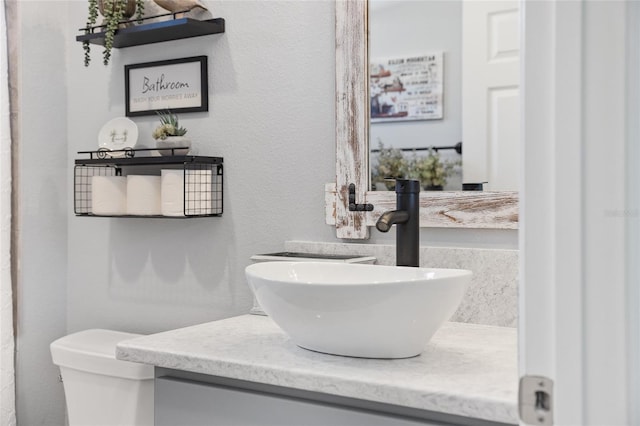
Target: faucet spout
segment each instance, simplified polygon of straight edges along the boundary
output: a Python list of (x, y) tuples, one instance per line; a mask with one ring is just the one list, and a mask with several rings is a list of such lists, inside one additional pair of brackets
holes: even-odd
[(376, 228), (382, 232), (388, 232), (393, 225), (397, 224), (396, 241), (396, 264), (399, 266), (408, 266), (419, 267), (419, 202), (420, 182), (416, 180), (396, 180), (397, 209), (383, 213), (376, 223)]
[(376, 223), (376, 227), (379, 231), (384, 232), (388, 232), (394, 224), (406, 223), (409, 219), (409, 213), (404, 210), (395, 210), (383, 213)]

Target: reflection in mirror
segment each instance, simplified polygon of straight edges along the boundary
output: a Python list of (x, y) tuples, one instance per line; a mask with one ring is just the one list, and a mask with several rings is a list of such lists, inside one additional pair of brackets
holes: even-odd
[[(368, 238), (368, 227), (373, 226), (383, 213), (396, 207), (396, 194), (391, 191), (370, 191), (369, 118), (370, 112), (368, 72), (368, 32), (368, 0), (336, 0), (336, 116), (336, 182), (325, 185), (325, 208), (326, 224), (335, 225), (337, 238), (354, 239)], [(421, 191), (420, 196), (420, 227), (431, 227), (491, 229), (518, 229), (518, 193), (514, 191)], [(491, 51), (484, 50), (485, 56), (496, 62), (513, 63), (514, 52), (510, 49), (512, 45), (501, 34), (512, 34), (513, 21), (511, 12), (492, 12), (491, 18), (494, 37)], [(469, 4), (516, 5), (515, 14), (517, 18), (517, 0), (504, 0), (497, 2), (463, 1), (463, 9)], [(366, 203), (374, 206), (373, 211), (355, 211), (349, 210), (353, 194), (357, 203)], [(474, 133), (466, 131), (463, 117), (462, 139), (464, 143), (463, 155), (469, 151), (468, 144)], [(447, 93), (443, 95), (443, 119), (447, 118)], [(507, 99), (509, 91), (517, 93), (517, 87), (503, 92), (503, 99)], [(443, 71), (447, 69), (446, 53), (443, 49)], [(464, 176), (469, 162), (465, 158), (463, 162)], [(355, 188), (355, 193), (351, 193), (350, 188)]]
[[(462, 1), (415, 1), (369, 0), (369, 46), (371, 114), (370, 135), (372, 186), (374, 190), (387, 189), (381, 178), (402, 176), (419, 179), (423, 187), (432, 186), (447, 190), (461, 190), (461, 155), (453, 149), (441, 150), (428, 150), (432, 147), (454, 146), (462, 140), (461, 109), (461, 25)], [(394, 91), (394, 86), (402, 86), (401, 91)]]
[[(518, 47), (519, 43), (518, 6), (516, 1), (495, 2), (451, 0), (441, 1), (389, 0), (369, 0), (370, 138), (371, 190), (387, 190), (393, 186), (383, 178), (409, 177), (421, 180), (423, 189), (461, 190), (463, 181), (470, 183), (488, 182), (484, 190), (517, 190), (519, 113), (518, 108)], [(462, 140), (464, 149), (459, 149)]]

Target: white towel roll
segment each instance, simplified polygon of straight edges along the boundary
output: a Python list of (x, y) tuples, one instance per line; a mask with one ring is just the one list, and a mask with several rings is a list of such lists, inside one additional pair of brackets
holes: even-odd
[(92, 190), (92, 196), (91, 213), (97, 215), (104, 215), (108, 216), (117, 215), (125, 215), (127, 212), (127, 178), (120, 176), (92, 176), (91, 180)]
[(133, 215), (161, 215), (161, 176), (135, 175), (129, 175), (127, 178), (127, 213)]

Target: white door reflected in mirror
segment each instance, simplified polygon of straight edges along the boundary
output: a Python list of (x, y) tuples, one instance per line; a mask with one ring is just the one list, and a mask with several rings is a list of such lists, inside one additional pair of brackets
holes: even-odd
[(486, 189), (496, 191), (518, 191), (520, 111), (519, 78), (520, 55), (519, 6), (517, 0), (499, 1), (463, 1), (463, 29), (462, 46), (464, 67), (462, 71), (462, 131), (464, 143), (463, 158), (463, 170), (465, 182), (488, 182)]

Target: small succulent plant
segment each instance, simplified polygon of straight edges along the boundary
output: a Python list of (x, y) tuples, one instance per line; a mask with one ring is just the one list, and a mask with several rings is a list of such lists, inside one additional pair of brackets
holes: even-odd
[(160, 125), (156, 128), (152, 134), (152, 137), (156, 140), (165, 140), (169, 136), (182, 136), (187, 133), (187, 129), (179, 125), (178, 116), (167, 110), (163, 112), (157, 112), (160, 121)]

